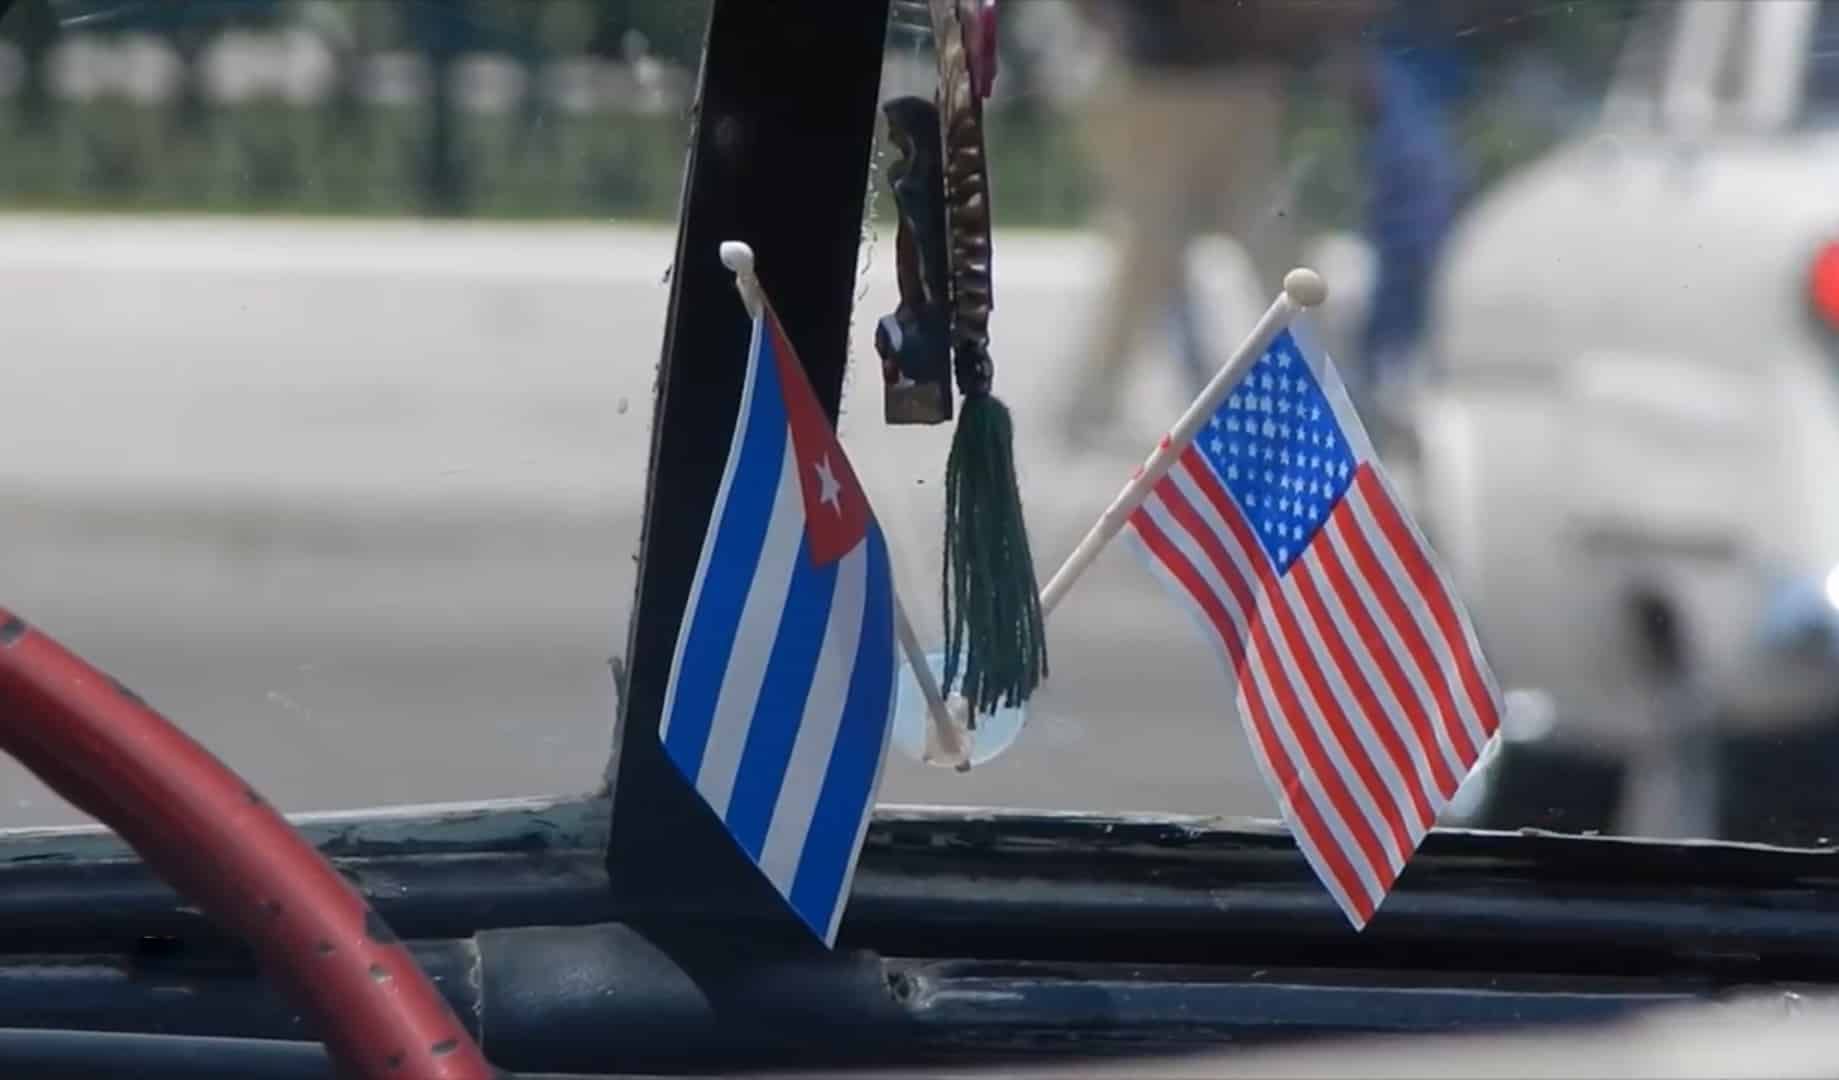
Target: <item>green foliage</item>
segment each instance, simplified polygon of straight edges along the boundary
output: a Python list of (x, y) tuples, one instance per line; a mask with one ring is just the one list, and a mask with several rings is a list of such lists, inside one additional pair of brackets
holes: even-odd
[[(417, 169), (427, 129), (426, 110), (412, 107), (363, 107), (353, 124), (329, 107), (302, 108), (274, 100), (212, 110), (200, 130), (184, 131), (170, 109), (103, 100), (57, 108), (44, 130), (32, 131), (15, 108), (0, 107), (0, 208), (327, 214), (415, 214), (423, 208)], [(549, 109), (529, 114), (463, 115), (460, 124), (460, 168), (470, 195), (466, 212), (490, 217), (670, 220), (675, 217), (689, 132), (687, 117), (675, 114), (605, 113), (576, 116)], [(999, 216), (1008, 225), (1062, 224), (1084, 219), (1094, 195), (1065, 126), (1034, 117), (1010, 126), (999, 115), (991, 120)], [(883, 185), (877, 180), (878, 220), (894, 221)]]
[[(199, 131), (182, 131), (170, 113), (114, 100), (60, 109), (48, 129), (33, 132), (13, 111), (0, 111), (0, 206), (17, 209), (333, 214), (416, 214), (423, 208), (419, 168), (427, 125), (425, 109), (365, 108), (358, 124), (339, 124), (330, 109), (302, 109), (274, 100), (214, 111)], [(668, 219), (674, 217), (683, 161), (685, 120), (669, 115), (570, 116), (551, 112), (534, 116), (468, 116), (462, 125), (459, 154), (472, 214), (491, 217)]]
[[(274, 100), (210, 107), (197, 97), (154, 107), (121, 100), (59, 101), (38, 83), (0, 100), (0, 208), (413, 215), (434, 204), (423, 190), (432, 114), (426, 107), (365, 104), (350, 92), (310, 107)], [(222, 26), (288, 23), (321, 35), (342, 56), (423, 47), (436, 9), (464, 23), (463, 49), (484, 48), (531, 63), (586, 53), (619, 60), (640, 49), (652, 59), (688, 68), (697, 62), (711, 0), (449, 0), (447, 8), (365, 0), (198, 0), (185, 3), (117, 7), (161, 15), (142, 29), (192, 49)], [(540, 98), (505, 113), (459, 112), (454, 143), (462, 213), (495, 217), (672, 220), (676, 213), (689, 134), (688, 116), (617, 111), (572, 115)], [(989, 132), (996, 220), (1003, 226), (1064, 226), (1088, 222), (1102, 199), (1070, 118), (1024, 92), (991, 109)], [(1548, 4), (1507, 1), (1461, 25), (1489, 55), (1532, 45), (1553, 58), (1566, 81), (1588, 96), (1607, 71), (1637, 2), (1632, 0)], [(1285, 156), (1302, 217), (1313, 227), (1356, 227), (1360, 213), (1359, 133), (1344, 98), (1328, 80), (1305, 80), (1293, 101)], [(1484, 185), (1545, 150), (1559, 134), (1551, 125), (1510, 107), (1511, 92), (1489, 89), (1461, 120), (1461, 142)], [(37, 56), (59, 30), (44, 0), (22, 0), (0, 25), (0, 37)], [(880, 175), (873, 178), (874, 221), (891, 229), (894, 216)], [(1025, 74), (1026, 64), (1007, 68), (1011, 80)]]
[[(33, 131), (17, 108), (0, 108), (0, 208), (318, 214), (417, 214), (424, 208), (417, 169), (427, 131), (426, 109), (365, 107), (355, 123), (341, 122), (332, 107), (307, 109), (272, 100), (212, 111), (199, 130), (188, 130), (169, 110), (151, 109), (118, 100), (57, 109), (49, 126)], [(549, 110), (529, 114), (465, 115), (460, 124), (460, 166), (469, 196), (464, 212), (487, 217), (673, 220), (676, 214), (689, 132), (687, 117), (674, 114), (604, 113), (578, 116)], [(995, 217), (1003, 227), (1060, 227), (1089, 223), (1103, 195), (1067, 118), (1033, 109), (992, 112), (989, 119)], [(1286, 151), (1302, 217), (1314, 227), (1350, 228), (1359, 222), (1358, 137), (1343, 109), (1329, 102), (1304, 103), (1292, 120)], [(1465, 118), (1461, 139), (1484, 185), (1547, 149), (1557, 133), (1509, 111), (1483, 108)], [(884, 180), (877, 174), (872, 191), (874, 222), (890, 231), (895, 218)]]

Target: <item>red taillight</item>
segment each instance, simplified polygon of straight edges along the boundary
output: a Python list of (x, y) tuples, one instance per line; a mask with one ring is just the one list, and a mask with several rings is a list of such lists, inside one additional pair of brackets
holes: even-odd
[(1832, 327), (1839, 330), (1839, 241), (1826, 245), (1816, 256), (1810, 274), (1810, 293), (1815, 311)]

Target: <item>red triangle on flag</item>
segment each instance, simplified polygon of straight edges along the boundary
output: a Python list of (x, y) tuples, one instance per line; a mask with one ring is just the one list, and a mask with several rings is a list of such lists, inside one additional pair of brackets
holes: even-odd
[(765, 314), (766, 330), (764, 345), (775, 368), (786, 410), (796, 465), (804, 501), (808, 546), (814, 565), (823, 566), (843, 557), (864, 539), (871, 515), (867, 499), (827, 417), (817, 399), (806, 374), (775, 314), (768, 308)]

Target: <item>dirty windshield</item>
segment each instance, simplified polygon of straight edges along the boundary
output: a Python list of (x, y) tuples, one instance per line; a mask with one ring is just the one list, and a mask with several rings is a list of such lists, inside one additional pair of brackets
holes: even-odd
[[(874, 146), (859, 164), (865, 199), (839, 437), (891, 555), (892, 590), (938, 675), (960, 632), (975, 648), (945, 692), (1003, 680), (1000, 603), (1040, 587), (1047, 669), (1017, 707), (935, 712), (903, 659), (879, 801), (1284, 818), (1324, 843), (1369, 828), (1408, 848), (1430, 823), (1815, 844), (1839, 830), (1839, 545), (1839, 145), (1831, 140), (1839, 3), (1807, 0), (1362, 0), (1233, 4), (1194, 0), (1016, 0), (961, 4), (943, 65), (937, 2), (894, 0)], [(292, 811), (588, 791), (606, 771), (636, 582), (654, 396), (708, 0), (250, 0), (244, 3), (0, 0), (0, 427), (1, 601), (119, 676)], [(0, 825), (65, 824), (81, 818), (19, 770), (0, 768)], [(1167, 434), (1170, 448), (1110, 529), (1081, 544)], [(973, 362), (979, 332), (1013, 433), (995, 424)], [(822, 253), (757, 250), (763, 280), (781, 267)], [(828, 457), (811, 507), (843, 504)], [(1008, 447), (1024, 517), (1004, 516)], [(1005, 564), (1025, 536), (1035, 581)]]

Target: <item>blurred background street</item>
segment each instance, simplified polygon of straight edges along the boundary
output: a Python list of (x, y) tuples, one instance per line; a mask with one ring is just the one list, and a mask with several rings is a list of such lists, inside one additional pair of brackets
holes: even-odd
[[(1839, 651), (1838, 510), (1816, 495), (1839, 436), (1825, 403), (1839, 312), (1839, 147), (1830, 136), (1839, 5), (1812, 0), (1534, 3), (1529, 0), (1334, 0), (1278, 6), (1185, 0), (1003, 0), (1002, 70), (987, 115), (997, 230), (993, 340), (1043, 581), (1299, 260), (1328, 276), (1327, 338), (1403, 487), (1426, 493), (1422, 518), (1470, 602), (1514, 708), (1496, 823), (1820, 840), (1828, 813), (1772, 805), (1730, 826), (1731, 777), (1786, 792), (1770, 761), (1824, 761), (1830, 752), (1774, 733), (1825, 729)], [(652, 408), (706, 0), (15, 0), (0, 28), (0, 600), (120, 676), (291, 810), (586, 790), (605, 768), (632, 597)], [(1231, 682), (1177, 607), (1123, 546), (1108, 553), (1053, 620), (1053, 676), (1014, 750), (965, 777), (894, 760), (885, 801), (1268, 815), (1275, 811), (1231, 711)], [(894, 216), (881, 149), (872, 163), (842, 433), (890, 537), (917, 622), (936, 627), (941, 477), (951, 429), (885, 425), (872, 328), (895, 305)], [(933, 56), (910, 4), (895, 4), (882, 94), (932, 93)], [(78, 817), (16, 768), (0, 765), (0, 826), (66, 823)], [(1780, 478), (1730, 521), (1707, 508), (1731, 476)], [(1622, 258), (1653, 290), (1605, 307), (1594, 269)], [(1768, 753), (1705, 741), (1710, 731), (1770, 731)]]
[[(28, 390), (0, 396), (0, 498), (8, 527), (0, 595), (161, 706), (286, 805), (306, 808), (586, 789), (608, 755), (614, 699), (607, 659), (622, 652), (634, 581), (650, 408), (675, 233), (665, 227), (527, 224), (337, 224), (263, 220), (22, 217), (0, 220), (0, 273), (10, 369)], [(1010, 755), (970, 776), (897, 765), (883, 791), (888, 800), (1250, 812), (1268, 808), (1231, 715), (1229, 684), (1190, 626), (1120, 546), (1055, 618), (1054, 688), (1036, 706), (1037, 725)], [(905, 592), (925, 627), (937, 624), (938, 482), (951, 428), (889, 429), (880, 422), (879, 379), (853, 376), (842, 433), (901, 555)], [(1004, 392), (1023, 403), (1046, 392), (1077, 330), (1056, 313), (1090, 301), (1102, 268), (1097, 245), (1074, 234), (1004, 236)], [(1143, 388), (1141, 446), (1070, 462), (1025, 410), (1019, 420), (1031, 519), (1043, 561), (1065, 557), (1164, 424), (1152, 384)], [(13, 821), (59, 820), (70, 813), (15, 770), (5, 774)], [(891, 245), (883, 244), (864, 279), (863, 311), (893, 307)], [(858, 355), (872, 355), (869, 320), (857, 318)]]

